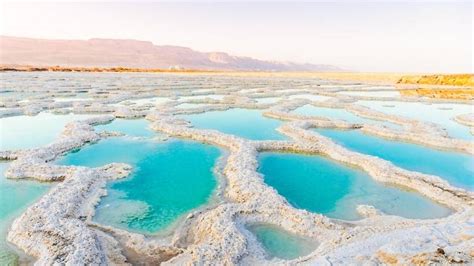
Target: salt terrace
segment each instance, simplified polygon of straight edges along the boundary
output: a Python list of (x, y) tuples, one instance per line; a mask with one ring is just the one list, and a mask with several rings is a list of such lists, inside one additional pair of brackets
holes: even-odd
[[(457, 138), (442, 124), (372, 108), (365, 103), (372, 101), (389, 105), (395, 102), (417, 103), (430, 105), (471, 106), (471, 112), (448, 112), (452, 117), (445, 120), (472, 133), (472, 102), (400, 96), (393, 86), (385, 85), (331, 81), (308, 77), (241, 75), (208, 73), (174, 74), (138, 73), (26, 73), (6, 72), (0, 74), (0, 120), (2, 139), (14, 129), (6, 120), (25, 117), (25, 121), (46, 115), (54, 117), (78, 116), (76, 121), (64, 121), (64, 125), (43, 142), (28, 141), (28, 145), (2, 144), (1, 158), (8, 163), (3, 175), (10, 180), (29, 179), (53, 184), (35, 202), (25, 206), (8, 224), (7, 237), (9, 249), (20, 262), (83, 264), (167, 263), (172, 264), (262, 264), (266, 263), (355, 264), (364, 262), (405, 264), (431, 262), (450, 263), (458, 262), (472, 263), (474, 251), (474, 168), (474, 144), (472, 136)], [(220, 149), (220, 155), (212, 171), (217, 184), (211, 184), (200, 204), (180, 211), (164, 230), (146, 231), (104, 223), (94, 217), (99, 214), (112, 184), (136, 177), (138, 162), (114, 161), (96, 168), (59, 162), (69, 155), (82, 152), (109, 139), (154, 143), (188, 141)], [(268, 181), (259, 164), (264, 154), (297, 154), (321, 159), (344, 169), (350, 175), (356, 171), (381, 187), (409, 195), (437, 212), (432, 217), (411, 217), (385, 212), (383, 207), (366, 204), (348, 205), (353, 219), (333, 217), (303, 206)], [(402, 142), (447, 154), (453, 168), (465, 167), (448, 181), (441, 173), (426, 173), (403, 168), (402, 164), (354, 150), (318, 130), (349, 130), (387, 141)], [(351, 116), (331, 117), (324, 113), (296, 111), (305, 106), (343, 111)], [(48, 125), (46, 121), (37, 124), (20, 138), (11, 137), (9, 141), (35, 140), (35, 134)], [(273, 238), (295, 244), (284, 254), (284, 250), (266, 245), (265, 238)], [(124, 122), (134, 120), (149, 133), (141, 134), (142, 130)], [(175, 164), (185, 168), (190, 164), (183, 158)], [(157, 164), (157, 172), (165, 166)], [(331, 174), (324, 182), (331, 183)], [(188, 175), (199, 175), (187, 170)]]

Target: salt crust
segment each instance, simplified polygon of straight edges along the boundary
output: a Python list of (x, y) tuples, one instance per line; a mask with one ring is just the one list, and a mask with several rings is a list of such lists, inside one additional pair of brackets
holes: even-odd
[[(251, 97), (227, 95), (223, 100), (205, 99), (185, 101), (191, 103), (204, 103), (204, 107), (181, 109), (175, 107), (183, 101), (175, 101), (155, 106), (121, 106), (115, 107), (108, 105), (131, 97), (124, 95), (111, 100), (88, 104), (55, 103), (52, 109), (67, 114), (70, 106), (75, 113), (107, 113), (111, 114), (68, 124), (56, 141), (44, 147), (27, 150), (0, 152), (0, 158), (13, 161), (5, 174), (9, 179), (31, 178), (46, 182), (61, 181), (15, 220), (9, 231), (8, 240), (37, 259), (36, 264), (126, 264), (139, 257), (146, 262), (176, 264), (348, 264), (375, 263), (379, 264), (450, 263), (472, 263), (474, 254), (474, 193), (455, 187), (438, 177), (405, 170), (379, 158), (350, 151), (309, 129), (315, 127), (355, 129), (381, 137), (414, 142), (438, 148), (456, 150), (473, 154), (473, 142), (449, 138), (436, 125), (385, 114), (351, 103), (358, 99), (381, 99), (374, 97), (341, 96), (326, 101), (288, 100), (272, 104), (257, 104)], [(167, 237), (147, 236), (91, 222), (95, 206), (106, 193), (105, 187), (107, 180), (126, 177), (131, 171), (130, 165), (113, 163), (99, 168), (53, 165), (52, 161), (63, 154), (104, 138), (118, 135), (113, 132), (95, 132), (92, 125), (109, 122), (115, 118), (148, 118), (154, 130), (171, 136), (197, 140), (219, 146), (229, 151), (224, 173), (226, 184), (221, 204), (194, 211)], [(299, 152), (320, 155), (361, 168), (377, 181), (412, 189), (455, 210), (453, 214), (442, 219), (418, 220), (385, 215), (371, 206), (358, 206), (357, 211), (367, 218), (354, 222), (342, 221), (294, 208), (272, 188), (266, 185), (257, 170), (257, 155), (263, 151)], [(252, 141), (212, 130), (194, 129), (185, 121), (177, 119), (175, 115), (237, 108), (266, 109), (263, 115), (288, 121), (277, 130), (290, 137), (292, 141)], [(310, 255), (290, 261), (266, 258), (264, 251), (246, 229), (246, 225), (256, 223), (271, 224), (296, 234), (312, 238), (320, 244)], [(395, 123), (402, 127), (401, 131), (377, 125), (354, 124), (317, 117), (295, 115), (290, 112), (303, 104), (345, 109), (363, 117)], [(0, 117), (35, 114), (45, 110), (44, 104), (36, 104), (0, 110)], [(263, 89), (258, 92), (258, 97), (273, 97), (276, 93)], [(320, 94), (336, 97), (336, 90)], [(284, 98), (292, 92), (278, 94)], [(464, 117), (456, 117), (457, 121), (465, 121)], [(306, 90), (293, 92), (312, 93)]]

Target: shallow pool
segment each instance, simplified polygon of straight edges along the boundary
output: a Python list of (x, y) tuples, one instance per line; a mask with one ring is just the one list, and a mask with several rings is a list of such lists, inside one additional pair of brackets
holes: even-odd
[(249, 231), (255, 235), (257, 239), (271, 259), (273, 257), (289, 260), (310, 254), (317, 246), (317, 243), (308, 239), (293, 234), (274, 226), (261, 224), (257, 224), (248, 226)]
[(77, 165), (95, 167), (114, 162), (128, 163), (134, 167), (134, 171), (129, 178), (108, 182), (108, 195), (102, 199), (97, 208), (94, 220), (101, 223), (140, 232), (152, 233), (166, 228), (190, 211), (208, 202), (216, 186), (217, 181), (213, 171), (217, 159), (220, 155), (220, 151), (215, 147), (195, 142), (174, 139), (163, 142), (144, 140), (138, 140), (125, 137), (104, 139), (95, 144), (86, 146), (76, 152), (69, 153), (57, 163), (65, 165)]
[(95, 126), (95, 130), (99, 132), (102, 131), (113, 131), (122, 133), (130, 136), (145, 137), (150, 137), (158, 135), (149, 128), (149, 122), (144, 119), (115, 119), (109, 123)]
[(333, 108), (313, 106), (308, 104), (300, 107), (294, 110), (293, 113), (301, 115), (310, 116), (314, 116), (325, 117), (330, 119), (341, 120), (351, 123), (364, 124), (362, 123), (371, 124), (376, 124), (385, 126), (394, 129), (398, 129), (401, 127), (396, 124), (384, 121), (373, 120), (361, 117), (354, 114), (344, 109), (338, 108)]
[(0, 150), (11, 150), (35, 148), (48, 144), (54, 141), (57, 136), (61, 133), (67, 123), (92, 117), (95, 115), (78, 115), (74, 114), (62, 115), (57, 115), (49, 113), (41, 113), (35, 116), (17, 116), (2, 118), (0, 120)]
[(382, 101), (358, 101), (357, 104), (363, 105), (375, 110), (389, 114), (402, 116), (413, 119), (438, 124), (445, 128), (451, 137), (463, 139), (474, 140), (474, 136), (470, 132), (469, 127), (459, 124), (452, 119), (459, 114), (474, 113), (474, 107), (467, 104), (451, 104), (447, 103), (433, 104), (429, 104), (417, 102)]
[(227, 134), (232, 134), (241, 137), (254, 140), (280, 140), (286, 138), (275, 130), (280, 126), (282, 122), (278, 120), (268, 118), (263, 116), (260, 110), (241, 109), (237, 108), (224, 111), (214, 111), (203, 113), (187, 115), (181, 116), (185, 119), (191, 122), (194, 127), (204, 129), (214, 129)]
[(375, 181), (363, 171), (340, 164), (324, 157), (297, 154), (279, 153), (262, 153), (259, 158), (260, 165), (259, 170), (264, 176), (264, 182), (273, 187), (295, 207), (322, 214), (335, 218), (347, 220), (355, 220), (361, 218), (356, 209), (360, 204), (371, 205), (388, 214), (411, 218), (419, 218), (423, 219), (443, 217), (451, 213), (451, 210), (428, 199), (416, 193), (385, 185)]
[(470, 190), (474, 190), (474, 157), (466, 154), (455, 152), (438, 150), (419, 145), (397, 141), (389, 140), (368, 135), (356, 130), (315, 129), (315, 131), (334, 140), (336, 142), (346, 147), (351, 150), (379, 157), (386, 160), (390, 161), (398, 166), (406, 169), (439, 176), (456, 186)]
[(20, 180), (12, 180), (8, 179), (3, 175), (9, 164), (5, 162), (0, 162), (0, 265), (16, 265), (18, 260), (18, 256), (6, 241), (6, 237), (9, 228), (14, 219), (20, 215), (27, 207), (47, 192), (51, 185), (34, 181)]

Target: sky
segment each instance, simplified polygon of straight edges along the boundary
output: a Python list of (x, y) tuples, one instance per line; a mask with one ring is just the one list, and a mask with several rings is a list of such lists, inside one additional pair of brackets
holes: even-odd
[(56, 39), (116, 38), (146, 40), (158, 45), (176, 45), (189, 47), (202, 52), (221, 51), (240, 56), (248, 56), (266, 60), (289, 61), (301, 63), (329, 64), (356, 71), (393, 72), (432, 72), (473, 73), (473, 5), (471, 1), (435, 1), (385, 2), (381, 1), (297, 2), (212, 2), (208, 1), (188, 2), (70, 2), (6, 2), (2, 0), (0, 8), (0, 35)]

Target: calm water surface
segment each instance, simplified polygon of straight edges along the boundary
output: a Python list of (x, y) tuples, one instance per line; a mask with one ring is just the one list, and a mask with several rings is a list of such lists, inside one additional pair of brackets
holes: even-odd
[(454, 121), (453, 118), (458, 115), (470, 113), (474, 113), (474, 106), (466, 104), (452, 104), (448, 103), (430, 104), (415, 102), (382, 101), (358, 101), (357, 104), (363, 105), (375, 110), (390, 114), (402, 116), (413, 119), (438, 124), (445, 128), (451, 137), (470, 140), (474, 140), (474, 136), (470, 132), (469, 127), (460, 124)]
[(220, 152), (217, 148), (195, 142), (175, 139), (163, 142), (157, 142), (145, 140), (136, 140), (125, 137), (104, 139), (96, 144), (87, 146), (76, 152), (68, 154), (57, 163), (68, 165), (77, 165), (95, 167), (114, 162), (120, 162), (127, 163), (133, 166), (134, 170), (130, 177), (120, 180), (108, 182), (108, 195), (102, 199), (96, 211), (95, 221), (102, 223), (139, 232), (152, 233), (164, 229), (190, 211), (208, 202), (217, 183), (213, 170)]
[(204, 129), (214, 129), (227, 134), (232, 134), (241, 137), (254, 140), (278, 140), (285, 139), (285, 137), (277, 132), (276, 128), (280, 126), (282, 122), (278, 120), (264, 117), (260, 110), (252, 110), (235, 108), (237, 109), (231, 109), (224, 111), (215, 111), (197, 114), (187, 115), (181, 116), (185, 119), (191, 122), (194, 127)]
[(8, 166), (8, 163), (0, 162), (0, 265), (14, 265), (17, 263), (18, 257), (6, 241), (6, 237), (9, 228), (14, 219), (20, 215), (28, 206), (40, 198), (44, 194), (46, 193), (51, 186), (50, 184), (24, 180), (12, 180), (8, 179), (3, 175)]
[(95, 115), (77, 115), (73, 114), (63, 115), (57, 115), (49, 113), (41, 113), (35, 116), (17, 116), (2, 118), (0, 120), (0, 150), (11, 150), (35, 148), (48, 144), (54, 141), (57, 136), (61, 133), (65, 125), (73, 121), (89, 118)]
[(363, 171), (344, 165), (323, 157), (297, 154), (277, 153), (262, 153), (259, 158), (260, 165), (259, 170), (264, 176), (264, 182), (273, 187), (295, 207), (326, 215), (330, 217), (348, 220), (355, 220), (361, 218), (356, 210), (357, 205), (364, 204), (371, 205), (389, 214), (410, 218), (419, 218), (423, 219), (443, 217), (451, 213), (449, 209), (434, 202), (418, 194), (382, 184), (375, 181)]
[(343, 120), (350, 123), (358, 123), (377, 124), (386, 126), (391, 128), (396, 129), (400, 128), (400, 126), (396, 124), (388, 122), (381, 121), (368, 119), (358, 116), (344, 109), (336, 108), (319, 107), (311, 105), (304, 105), (294, 110), (293, 113), (301, 115), (312, 116), (316, 116), (325, 117), (330, 119)]
[(470, 190), (474, 190), (474, 157), (466, 154), (455, 152), (438, 150), (419, 145), (397, 141), (388, 140), (368, 135), (356, 130), (315, 129), (315, 131), (334, 140), (336, 142), (352, 150), (362, 153), (376, 156), (391, 162), (398, 166), (406, 169), (439, 176), (456, 186)]
[(289, 260), (310, 254), (317, 246), (317, 244), (309, 239), (298, 236), (285, 231), (277, 227), (269, 225), (262, 225), (250, 225), (248, 228), (255, 236), (269, 256)]

